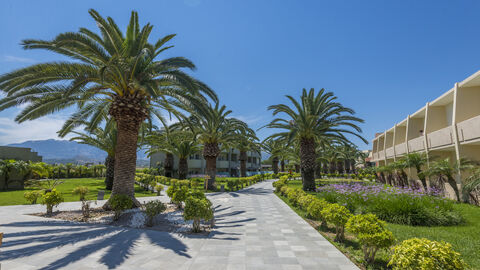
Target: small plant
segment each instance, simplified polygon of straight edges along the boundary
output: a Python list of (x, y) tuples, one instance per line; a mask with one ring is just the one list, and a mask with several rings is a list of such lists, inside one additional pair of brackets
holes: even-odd
[(286, 186), (282, 186), (280, 189), (280, 191), (281, 195), (285, 196), (289, 190), (290, 189), (289, 187), (285, 185)]
[(459, 253), (454, 251), (449, 243), (433, 241), (422, 238), (413, 238), (404, 241), (399, 245), (393, 247), (393, 254), (390, 258), (388, 265), (396, 270), (405, 269), (431, 269), (454, 270), (461, 270), (469, 268), (460, 257)]
[(307, 213), (310, 218), (321, 221), (321, 227), (326, 228), (327, 224), (325, 219), (322, 215), (321, 211), (327, 206), (328, 206), (328, 201), (327, 203), (324, 199), (320, 199), (316, 198), (307, 206)]
[(29, 191), (24, 193), (24, 198), (29, 202), (32, 204), (36, 204), (38, 199), (42, 197), (42, 192), (38, 190), (32, 190), (34, 191)]
[(42, 204), (46, 205), (47, 209), (47, 215), (51, 215), (54, 206), (58, 206), (60, 203), (64, 201), (64, 200), (61, 194), (55, 188), (50, 191), (51, 192), (46, 192), (46, 193), (42, 195)]
[(86, 196), (87, 195), (89, 191), (88, 187), (84, 186), (77, 186), (72, 192), (73, 195), (79, 195), (79, 197), (80, 201), (84, 201)]
[(155, 201), (150, 201), (146, 203), (145, 204), (145, 213), (147, 217), (146, 224), (146, 226), (150, 226), (149, 227), (153, 226), (153, 220), (155, 216), (161, 213), (166, 210), (166, 205), (160, 201), (158, 200), (153, 200)]
[(128, 196), (124, 194), (116, 194), (115, 196), (114, 194), (110, 200), (110, 205), (111, 207), (114, 211), (114, 215), (113, 220), (118, 220), (123, 211), (129, 209), (133, 207), (133, 203), (132, 199)]
[(376, 253), (380, 249), (386, 249), (394, 244), (395, 239), (391, 231), (387, 230), (385, 227), (385, 222), (378, 219), (376, 215), (372, 214), (367, 214), (363, 215), (356, 215), (351, 217), (348, 221), (346, 225), (346, 229), (355, 235), (361, 244), (364, 255), (364, 259), (368, 265), (374, 262)]
[(321, 212), (322, 217), (324, 217), (327, 222), (335, 225), (336, 231), (336, 235), (334, 241), (339, 242), (343, 242), (344, 238), (344, 227), (351, 215), (350, 211), (345, 207), (338, 204), (328, 204)]
[(171, 198), (172, 202), (177, 205), (177, 207), (181, 209), (182, 208), (182, 204), (186, 199), (188, 195), (189, 192), (188, 187), (184, 186), (181, 186), (181, 187), (177, 189)]
[(188, 197), (185, 202), (185, 207), (183, 215), (185, 220), (193, 220), (193, 232), (200, 232), (201, 228), (200, 224), (201, 220), (208, 220), (213, 219), (213, 211), (211, 207), (212, 206), (211, 202), (207, 199), (199, 199), (192, 197)]
[(157, 191), (157, 196), (160, 196), (161, 195), (161, 191), (165, 188), (164, 187), (162, 184), (157, 183), (155, 187), (156, 193)]
[(312, 202), (316, 199), (317, 199), (316, 196), (308, 194), (301, 196), (298, 200), (298, 205), (301, 209), (306, 211), (308, 207), (311, 203)]
[(172, 198), (174, 193), (180, 188), (176, 185), (170, 185), (166, 192), (168, 197)]

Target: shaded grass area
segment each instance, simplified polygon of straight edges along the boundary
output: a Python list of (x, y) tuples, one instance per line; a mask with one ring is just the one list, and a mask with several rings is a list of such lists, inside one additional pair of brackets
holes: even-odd
[[(86, 196), (87, 200), (97, 200), (97, 195), (99, 190), (105, 190), (105, 199), (109, 199), (111, 191), (105, 189), (104, 179), (96, 178), (72, 178), (70, 179), (61, 180), (64, 182), (56, 187), (57, 191), (58, 191), (63, 195), (65, 202), (78, 201), (79, 197), (76, 195), (72, 195), (72, 191), (75, 187), (82, 186), (86, 186), (89, 188), (89, 192)], [(35, 189), (29, 188), (24, 189), (26, 190), (4, 191), (0, 191), (0, 206), (29, 204), (23, 196), (26, 191), (30, 191)], [(145, 191), (144, 189), (137, 185), (135, 185), (135, 196), (138, 197), (155, 196), (155, 194), (149, 191)], [(40, 201), (36, 202), (39, 203)]]
[[(454, 207), (465, 219), (465, 223), (454, 226), (438, 226), (434, 227), (416, 226), (411, 226), (387, 223), (387, 228), (392, 231), (396, 238), (398, 243), (404, 240), (416, 237), (419, 238), (425, 238), (437, 241), (444, 241), (452, 244), (454, 250), (460, 253), (463, 260), (473, 269), (480, 269), (480, 207), (466, 204), (455, 204)], [(319, 232), (339, 249), (352, 259), (356, 264), (361, 264), (363, 256), (360, 245), (352, 236), (346, 233), (347, 240), (342, 245), (333, 241), (335, 234), (333, 228), (329, 228), (325, 230), (319, 230)], [(387, 265), (389, 258), (389, 252), (382, 250), (376, 255), (376, 264), (365, 269), (388, 269)], [(315, 225), (315, 223), (306, 218), (306, 212), (294, 206), (284, 197), (276, 195), (293, 209), (298, 215), (305, 219), (311, 224)], [(296, 188), (301, 188), (301, 181), (289, 181), (288, 186)], [(310, 193), (316, 195), (315, 191)]]

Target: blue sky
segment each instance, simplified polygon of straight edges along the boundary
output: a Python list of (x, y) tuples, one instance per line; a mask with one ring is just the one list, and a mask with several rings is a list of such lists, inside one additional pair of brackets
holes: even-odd
[[(478, 28), (480, 1), (383, 1), (339, 1), (249, 1), (166, 0), (144, 1), (14, 1), (0, 2), (0, 37), (0, 73), (38, 62), (60, 60), (57, 55), (47, 52), (22, 50), (18, 43), (25, 38), (50, 39), (60, 32), (75, 31), (80, 27), (96, 28), (87, 11), (90, 7), (96, 9), (103, 15), (112, 17), (124, 28), (133, 9), (139, 12), (141, 23), (151, 22), (155, 26), (152, 35), (155, 39), (166, 34), (177, 33), (172, 43), (175, 47), (164, 56), (184, 56), (192, 60), (198, 68), (194, 75), (212, 87), (219, 95), (221, 102), (233, 110), (233, 115), (248, 122), (255, 129), (271, 120), (271, 113), (266, 110), (267, 106), (286, 102), (285, 95), (299, 96), (302, 88), (324, 88), (335, 93), (343, 104), (356, 110), (358, 116), (365, 119), (364, 135), (370, 142), (375, 132), (383, 131), (449, 89), (458, 82), (480, 69), (480, 57)], [(22, 125), (15, 124), (12, 120), (18, 108), (0, 112), (0, 144), (55, 137), (55, 132), (69, 113), (64, 112)], [(372, 147), (353, 139), (362, 150)], [(263, 138), (272, 131), (260, 130), (258, 135)]]

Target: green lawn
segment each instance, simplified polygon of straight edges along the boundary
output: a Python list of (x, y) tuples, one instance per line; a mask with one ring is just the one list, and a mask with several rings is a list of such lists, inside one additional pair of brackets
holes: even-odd
[[(450, 243), (456, 251), (460, 253), (465, 262), (473, 269), (480, 269), (480, 207), (466, 204), (456, 204), (455, 207), (462, 214), (467, 223), (456, 226), (442, 226), (434, 227), (410, 226), (387, 223), (387, 227), (393, 232), (398, 242), (414, 237), (423, 238), (427, 238), (431, 240), (442, 241)], [(333, 243), (342, 251), (355, 259), (360, 260), (363, 255), (357, 241), (351, 239), (343, 244)], [(388, 259), (388, 252), (382, 251), (377, 256), (378, 260), (378, 264), (368, 269), (386, 269), (385, 265)], [(306, 213), (300, 209), (291, 205), (285, 197), (278, 196), (290, 206), (296, 213), (305, 218)], [(326, 231), (321, 231), (322, 235), (328, 238), (332, 242), (334, 235), (330, 229)], [(290, 187), (301, 188), (301, 181), (292, 181), (288, 184)]]
[[(72, 191), (75, 187), (80, 186), (86, 186), (89, 188), (89, 192), (87, 196), (87, 200), (96, 200), (97, 196), (99, 190), (105, 190), (104, 179), (96, 178), (73, 178), (71, 179), (65, 179), (63, 183), (57, 186), (56, 189), (61, 192), (66, 202), (75, 201), (79, 200), (78, 196), (72, 195)], [(28, 191), (33, 189), (28, 188), (24, 190), (8, 191), (0, 191), (0, 206), (10, 205), (14, 205), (29, 204), (23, 197), (24, 192)], [(155, 196), (155, 194), (151, 192), (145, 190), (139, 186), (135, 184), (135, 196), (138, 197)], [(109, 198), (111, 192), (106, 189), (105, 195), (105, 199)]]

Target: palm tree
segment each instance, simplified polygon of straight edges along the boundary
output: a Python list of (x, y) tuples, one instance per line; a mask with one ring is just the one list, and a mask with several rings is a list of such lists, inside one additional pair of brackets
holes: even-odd
[(137, 139), (140, 126), (144, 120), (154, 115), (160, 115), (160, 110), (174, 111), (168, 99), (181, 100), (182, 102), (204, 100), (203, 93), (216, 101), (216, 94), (204, 84), (181, 70), (185, 68), (195, 70), (194, 63), (179, 56), (158, 61), (158, 55), (173, 46), (164, 46), (176, 35), (168, 35), (153, 43), (149, 43), (149, 37), (153, 27), (149, 22), (141, 28), (138, 22), (138, 14), (133, 11), (125, 35), (111, 17), (104, 18), (94, 10), (88, 10), (99, 29), (100, 35), (83, 27), (77, 32), (61, 33), (53, 41), (35, 40), (23, 40), (23, 49), (46, 49), (70, 58), (74, 61), (42, 63), (23, 68), (0, 76), (0, 88), (7, 96), (0, 101), (0, 109), (4, 109), (22, 104), (28, 104), (15, 119), (18, 122), (35, 119), (75, 105), (79, 109), (72, 116), (74, 120), (68, 122), (74, 125), (76, 117), (85, 118), (84, 113), (94, 118), (97, 112), (108, 110), (108, 114), (114, 119), (117, 126), (118, 134), (115, 156), (115, 177), (112, 194), (127, 194), (139, 205), (134, 196), (134, 180), (136, 164)]
[(454, 191), (457, 201), (459, 201), (462, 199), (455, 177), (459, 172), (465, 171), (473, 169), (472, 162), (463, 158), (452, 163), (451, 163), (449, 158), (437, 161), (431, 163), (428, 169), (425, 173), (429, 176), (436, 176), (439, 184), (443, 187), (445, 182), (449, 184)]
[(66, 178), (70, 178), (72, 170), (75, 168), (75, 165), (71, 163), (67, 163), (66, 165), (65, 163)]
[(270, 154), (270, 159), (272, 163), (272, 169), (274, 174), (278, 174), (279, 170), (278, 165), (280, 155), (281, 157), (281, 152), (284, 146), (283, 145), (284, 143), (279, 140), (267, 139), (262, 142), (261, 146), (264, 151), (269, 154)]
[(236, 140), (235, 147), (239, 150), (240, 172), (240, 177), (247, 177), (246, 172), (247, 170), (246, 166), (247, 158), (247, 151), (260, 152), (260, 147), (258, 143), (258, 139), (256, 136), (255, 131), (250, 128), (248, 128), (246, 123), (244, 123), (245, 128), (241, 128), (236, 131)]
[(189, 129), (194, 133), (197, 134), (198, 142), (203, 145), (203, 156), (206, 161), (206, 173), (209, 177), (207, 184), (207, 189), (215, 191), (216, 163), (217, 158), (221, 151), (221, 148), (228, 149), (235, 144), (237, 130), (248, 128), (245, 123), (237, 119), (227, 117), (231, 114), (232, 110), (227, 110), (225, 105), (220, 106), (217, 102), (214, 107), (210, 104), (204, 104), (200, 103), (195, 106), (190, 108), (192, 115), (179, 124), (174, 125), (174, 128), (181, 127)]
[(77, 136), (70, 139), (79, 143), (89, 145), (105, 151), (107, 154), (105, 161), (106, 170), (105, 183), (107, 190), (112, 190), (114, 185), (115, 165), (115, 156), (116, 152), (115, 150), (117, 143), (117, 131), (115, 125), (108, 121), (104, 128), (98, 127), (88, 133), (84, 133), (72, 131), (72, 133), (76, 134)]
[(273, 138), (281, 138), (289, 142), (295, 140), (300, 146), (301, 172), (302, 170), (303, 186), (303, 190), (315, 190), (315, 180), (314, 176), (316, 155), (315, 149), (317, 144), (324, 140), (332, 138), (347, 142), (345, 135), (348, 134), (353, 135), (368, 143), (364, 138), (359, 135), (361, 130), (356, 123), (363, 123), (362, 119), (352, 116), (355, 112), (351, 109), (343, 106), (339, 103), (335, 102), (336, 98), (332, 92), (326, 92), (323, 88), (316, 94), (313, 88), (308, 91), (304, 88), (299, 101), (288, 95), (286, 97), (290, 100), (293, 105), (293, 109), (284, 104), (272, 105), (268, 109), (273, 111), (274, 116), (281, 113), (286, 114), (287, 118), (277, 118), (271, 121), (266, 127), (284, 130), (269, 137)]
[(422, 184), (424, 191), (427, 191), (427, 184), (426, 177), (423, 171), (422, 170), (422, 166), (423, 166), (428, 163), (426, 162), (428, 161), (427, 156), (425, 153), (420, 153), (416, 152), (418, 153), (410, 153), (406, 155), (405, 156), (402, 160), (404, 161), (407, 168), (415, 168), (416, 170), (417, 175), (419, 178)]
[(153, 132), (145, 138), (145, 143), (151, 146), (149, 150), (147, 151), (149, 156), (155, 153), (162, 152), (172, 156), (176, 155), (179, 159), (179, 170), (178, 168), (179, 179), (186, 179), (188, 174), (188, 160), (189, 156), (199, 152), (200, 148), (195, 138), (195, 134), (188, 130), (184, 131), (171, 131), (168, 127), (163, 130)]
[(29, 163), (25, 162), (26, 161), (14, 160), (0, 160), (0, 175), (2, 175), (4, 179), (4, 190), (8, 189), (10, 183), (18, 181), (23, 183), (23, 176), (22, 179), (15, 180), (11, 179), (11, 177), (12, 173), (16, 172), (17, 174), (24, 175), (28, 172), (29, 167)]

